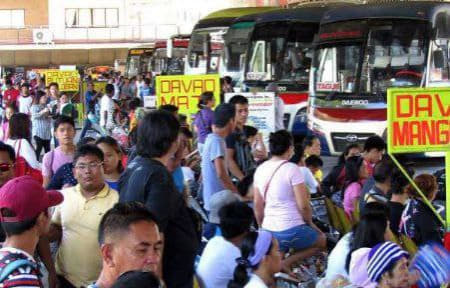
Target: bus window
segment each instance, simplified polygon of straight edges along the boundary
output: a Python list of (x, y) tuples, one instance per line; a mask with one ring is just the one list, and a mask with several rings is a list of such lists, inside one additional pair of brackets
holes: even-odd
[(384, 95), (389, 87), (419, 87), (422, 82), (422, 78), (425, 65), (425, 42), (424, 38), (427, 33), (425, 24), (416, 22), (412, 23), (404, 21), (396, 21), (392, 23), (385, 23), (372, 26), (368, 34), (368, 41), (365, 58), (363, 59), (360, 88), (360, 94)]
[(315, 25), (301, 24), (303, 25), (293, 25), (288, 35), (285, 49), (282, 61), (276, 63), (282, 65), (276, 77), (281, 81), (308, 83), (309, 70), (311, 65), (312, 59), (311, 60), (313, 50), (311, 45), (317, 26)]
[(450, 72), (449, 61), (449, 40), (443, 40), (439, 39), (432, 42), (432, 52), (439, 50), (443, 51), (444, 59), (444, 67), (440, 68), (437, 68), (434, 62), (434, 58), (431, 56), (431, 67), (429, 77), (430, 86), (449, 86), (449, 76)]
[(246, 80), (253, 80), (266, 81), (269, 80), (277, 80), (275, 75), (280, 75), (280, 71), (283, 59), (283, 49), (289, 26), (287, 23), (280, 23), (272, 23), (255, 28), (251, 41), (249, 57), (248, 70), (246, 74)]
[(207, 64), (202, 62), (206, 60), (206, 55), (207, 51), (205, 51), (205, 46), (208, 39), (207, 40), (208, 36), (209, 35), (204, 32), (194, 31), (193, 33), (190, 41), (192, 42), (189, 53), (189, 63), (190, 67), (197, 68), (205, 65)]
[(128, 75), (137, 75), (139, 72), (139, 60), (140, 56), (130, 56), (129, 59), (128, 67), (127, 71)]
[(234, 25), (230, 28), (225, 36), (227, 45), (226, 50), (227, 55), (226, 60), (227, 69), (230, 71), (239, 71), (242, 64), (242, 58), (245, 54), (247, 49), (249, 35), (253, 29), (254, 22), (242, 22)]
[(355, 93), (356, 72), (357, 74), (361, 47), (360, 45), (340, 45), (336, 47), (323, 47), (318, 49), (318, 57), (319, 65), (316, 77), (316, 90), (322, 92), (331, 91), (345, 93)]

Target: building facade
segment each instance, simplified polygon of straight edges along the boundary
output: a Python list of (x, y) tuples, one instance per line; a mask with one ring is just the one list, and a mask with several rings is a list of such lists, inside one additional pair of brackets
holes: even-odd
[(162, 39), (166, 39), (175, 34), (190, 34), (194, 25), (203, 17), (214, 11), (234, 7), (269, 6), (279, 5), (282, 0), (176, 0), (22, 0), (1, 0), (0, 5), (0, 66), (29, 66), (40, 67), (64, 65), (112, 65), (116, 59), (125, 59), (129, 48)]

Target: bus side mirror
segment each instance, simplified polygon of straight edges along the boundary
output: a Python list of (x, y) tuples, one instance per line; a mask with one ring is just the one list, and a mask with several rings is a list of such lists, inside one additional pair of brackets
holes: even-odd
[(433, 51), (433, 61), (435, 68), (439, 68), (440, 69), (445, 68), (445, 59), (444, 52), (441, 50), (435, 50), (437, 51)]

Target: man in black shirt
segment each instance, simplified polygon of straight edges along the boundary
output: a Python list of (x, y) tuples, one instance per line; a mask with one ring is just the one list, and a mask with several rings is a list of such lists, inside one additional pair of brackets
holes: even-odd
[(360, 212), (362, 215), (366, 203), (373, 202), (377, 202), (387, 204), (388, 200), (387, 194), (391, 188), (391, 178), (393, 167), (391, 162), (387, 160), (383, 160), (375, 165), (373, 176), (366, 181), (363, 188), (360, 199)]
[(181, 194), (176, 191), (171, 175), (166, 167), (178, 148), (178, 135), (180, 127), (178, 120), (171, 114), (165, 111), (158, 110), (147, 114), (138, 127), (138, 136), (136, 148), (138, 156), (131, 161), (119, 180), (120, 202), (138, 201), (143, 203), (157, 218), (164, 241), (163, 256), (163, 278), (168, 288), (189, 287), (193, 286), (194, 261), (199, 245), (199, 241), (190, 212)]
[[(235, 106), (236, 116), (236, 126), (235, 131), (226, 137), (226, 158), (229, 169), (232, 175), (240, 181), (251, 171), (257, 167), (253, 157), (250, 145), (248, 142), (243, 130), (244, 125), (246, 124), (249, 112), (249, 104), (248, 99), (241, 95), (235, 95), (230, 99), (229, 103)], [(262, 152), (261, 155), (254, 155), (262, 159), (266, 156)]]

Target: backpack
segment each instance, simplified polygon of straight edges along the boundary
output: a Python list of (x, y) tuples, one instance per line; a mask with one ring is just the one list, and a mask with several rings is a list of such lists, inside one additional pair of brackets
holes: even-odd
[(32, 168), (28, 163), (25, 158), (20, 155), (21, 145), (22, 139), (21, 139), (17, 141), (19, 142), (17, 151), (16, 155), (15, 172), (15, 176), (18, 177), (27, 175), (30, 176), (37, 181), (42, 185), (43, 183), (43, 177), (41, 171), (37, 169)]
[(33, 269), (37, 269), (37, 265), (34, 263), (28, 260), (24, 259), (17, 259), (9, 263), (1, 270), (0, 277), (0, 283), (2, 283), (15, 271), (19, 268), (27, 266), (32, 268)]

